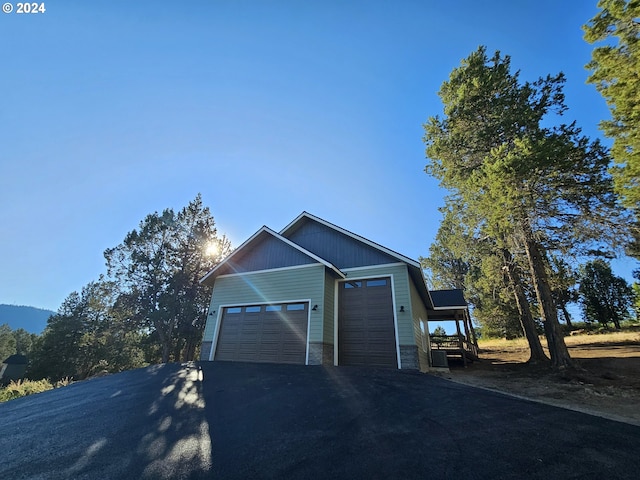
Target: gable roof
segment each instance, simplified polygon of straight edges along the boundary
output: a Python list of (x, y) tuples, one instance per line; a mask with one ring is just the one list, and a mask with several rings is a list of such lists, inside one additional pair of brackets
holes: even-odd
[(260, 237), (264, 235), (269, 235), (286, 244), (335, 272), (340, 278), (346, 278), (345, 274), (329, 262), (282, 236), (264, 225), (254, 234), (226, 257), (200, 280), (200, 283), (208, 284), (215, 279), (217, 273), (235, 257), (239, 255), (246, 248)]
[(28, 364), (28, 360), (26, 356), (19, 354), (13, 354), (3, 361), (2, 363), (9, 365), (13, 364), (16, 365), (26, 365)]
[(280, 235), (285, 237), (298, 227), (305, 219), (310, 219), (347, 236), (363, 243), (401, 261), (417, 268), (421, 268), (419, 262), (363, 237), (311, 214), (305, 211), (303, 211), (300, 215), (280, 231)]
[(419, 262), (370, 240), (309, 213), (304, 211), (279, 232), (284, 237), (292, 234), (298, 228), (307, 220), (315, 221), (325, 226), (379, 251), (401, 262), (407, 264), (409, 274), (413, 281), (423, 301), (428, 308), (434, 305), (428, 289), (422, 268)]

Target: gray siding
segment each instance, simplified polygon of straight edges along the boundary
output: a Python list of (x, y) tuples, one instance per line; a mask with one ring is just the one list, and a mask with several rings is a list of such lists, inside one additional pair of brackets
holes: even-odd
[(289, 239), (311, 252), (328, 261), (339, 269), (393, 263), (399, 260), (379, 250), (317, 222), (307, 219), (298, 229), (287, 235)]
[(265, 232), (248, 245), (217, 272), (220, 275), (254, 271), (317, 263), (317, 261), (300, 251)]
[(310, 311), (309, 342), (323, 342), (323, 326), (325, 267), (321, 264), (316, 264), (295, 268), (262, 272), (254, 272), (218, 277), (215, 281), (209, 312), (216, 312), (208, 317), (202, 342), (213, 342), (217, 324), (221, 315), (221, 306), (273, 303), (278, 303), (297, 300), (310, 300), (311, 307), (316, 304), (320, 305), (318, 311)]

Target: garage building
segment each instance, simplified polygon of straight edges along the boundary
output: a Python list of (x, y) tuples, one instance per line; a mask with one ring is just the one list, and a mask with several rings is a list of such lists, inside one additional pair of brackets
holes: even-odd
[(278, 233), (264, 226), (205, 276), (201, 282), (213, 288), (201, 352), (201, 360), (368, 366), (428, 370), (430, 363), (430, 347), (427, 312), (435, 309), (418, 262), (308, 213), (304, 212)]

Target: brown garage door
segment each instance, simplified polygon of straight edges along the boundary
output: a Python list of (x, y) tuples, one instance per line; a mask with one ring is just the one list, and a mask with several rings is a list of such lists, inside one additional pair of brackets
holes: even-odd
[(308, 303), (290, 303), (271, 305), (256, 305), (224, 308), (215, 356), (215, 360), (305, 364), (306, 360), (306, 348), (308, 309)]
[(340, 284), (339, 297), (339, 320), (338, 333), (339, 365), (358, 365), (392, 367), (397, 368), (397, 360), (391, 284), (391, 278), (378, 278), (345, 282)]

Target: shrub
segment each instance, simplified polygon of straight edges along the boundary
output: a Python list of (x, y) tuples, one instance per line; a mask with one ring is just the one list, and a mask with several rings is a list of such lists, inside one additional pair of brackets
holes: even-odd
[(55, 382), (54, 388), (58, 388), (70, 385), (73, 381), (72, 377), (65, 377)]
[(4, 388), (0, 389), (0, 402), (2, 402), (18, 398), (32, 394), (43, 392), (55, 388), (48, 380), (30, 381), (32, 380), (17, 380), (9, 383), (9, 385)]

